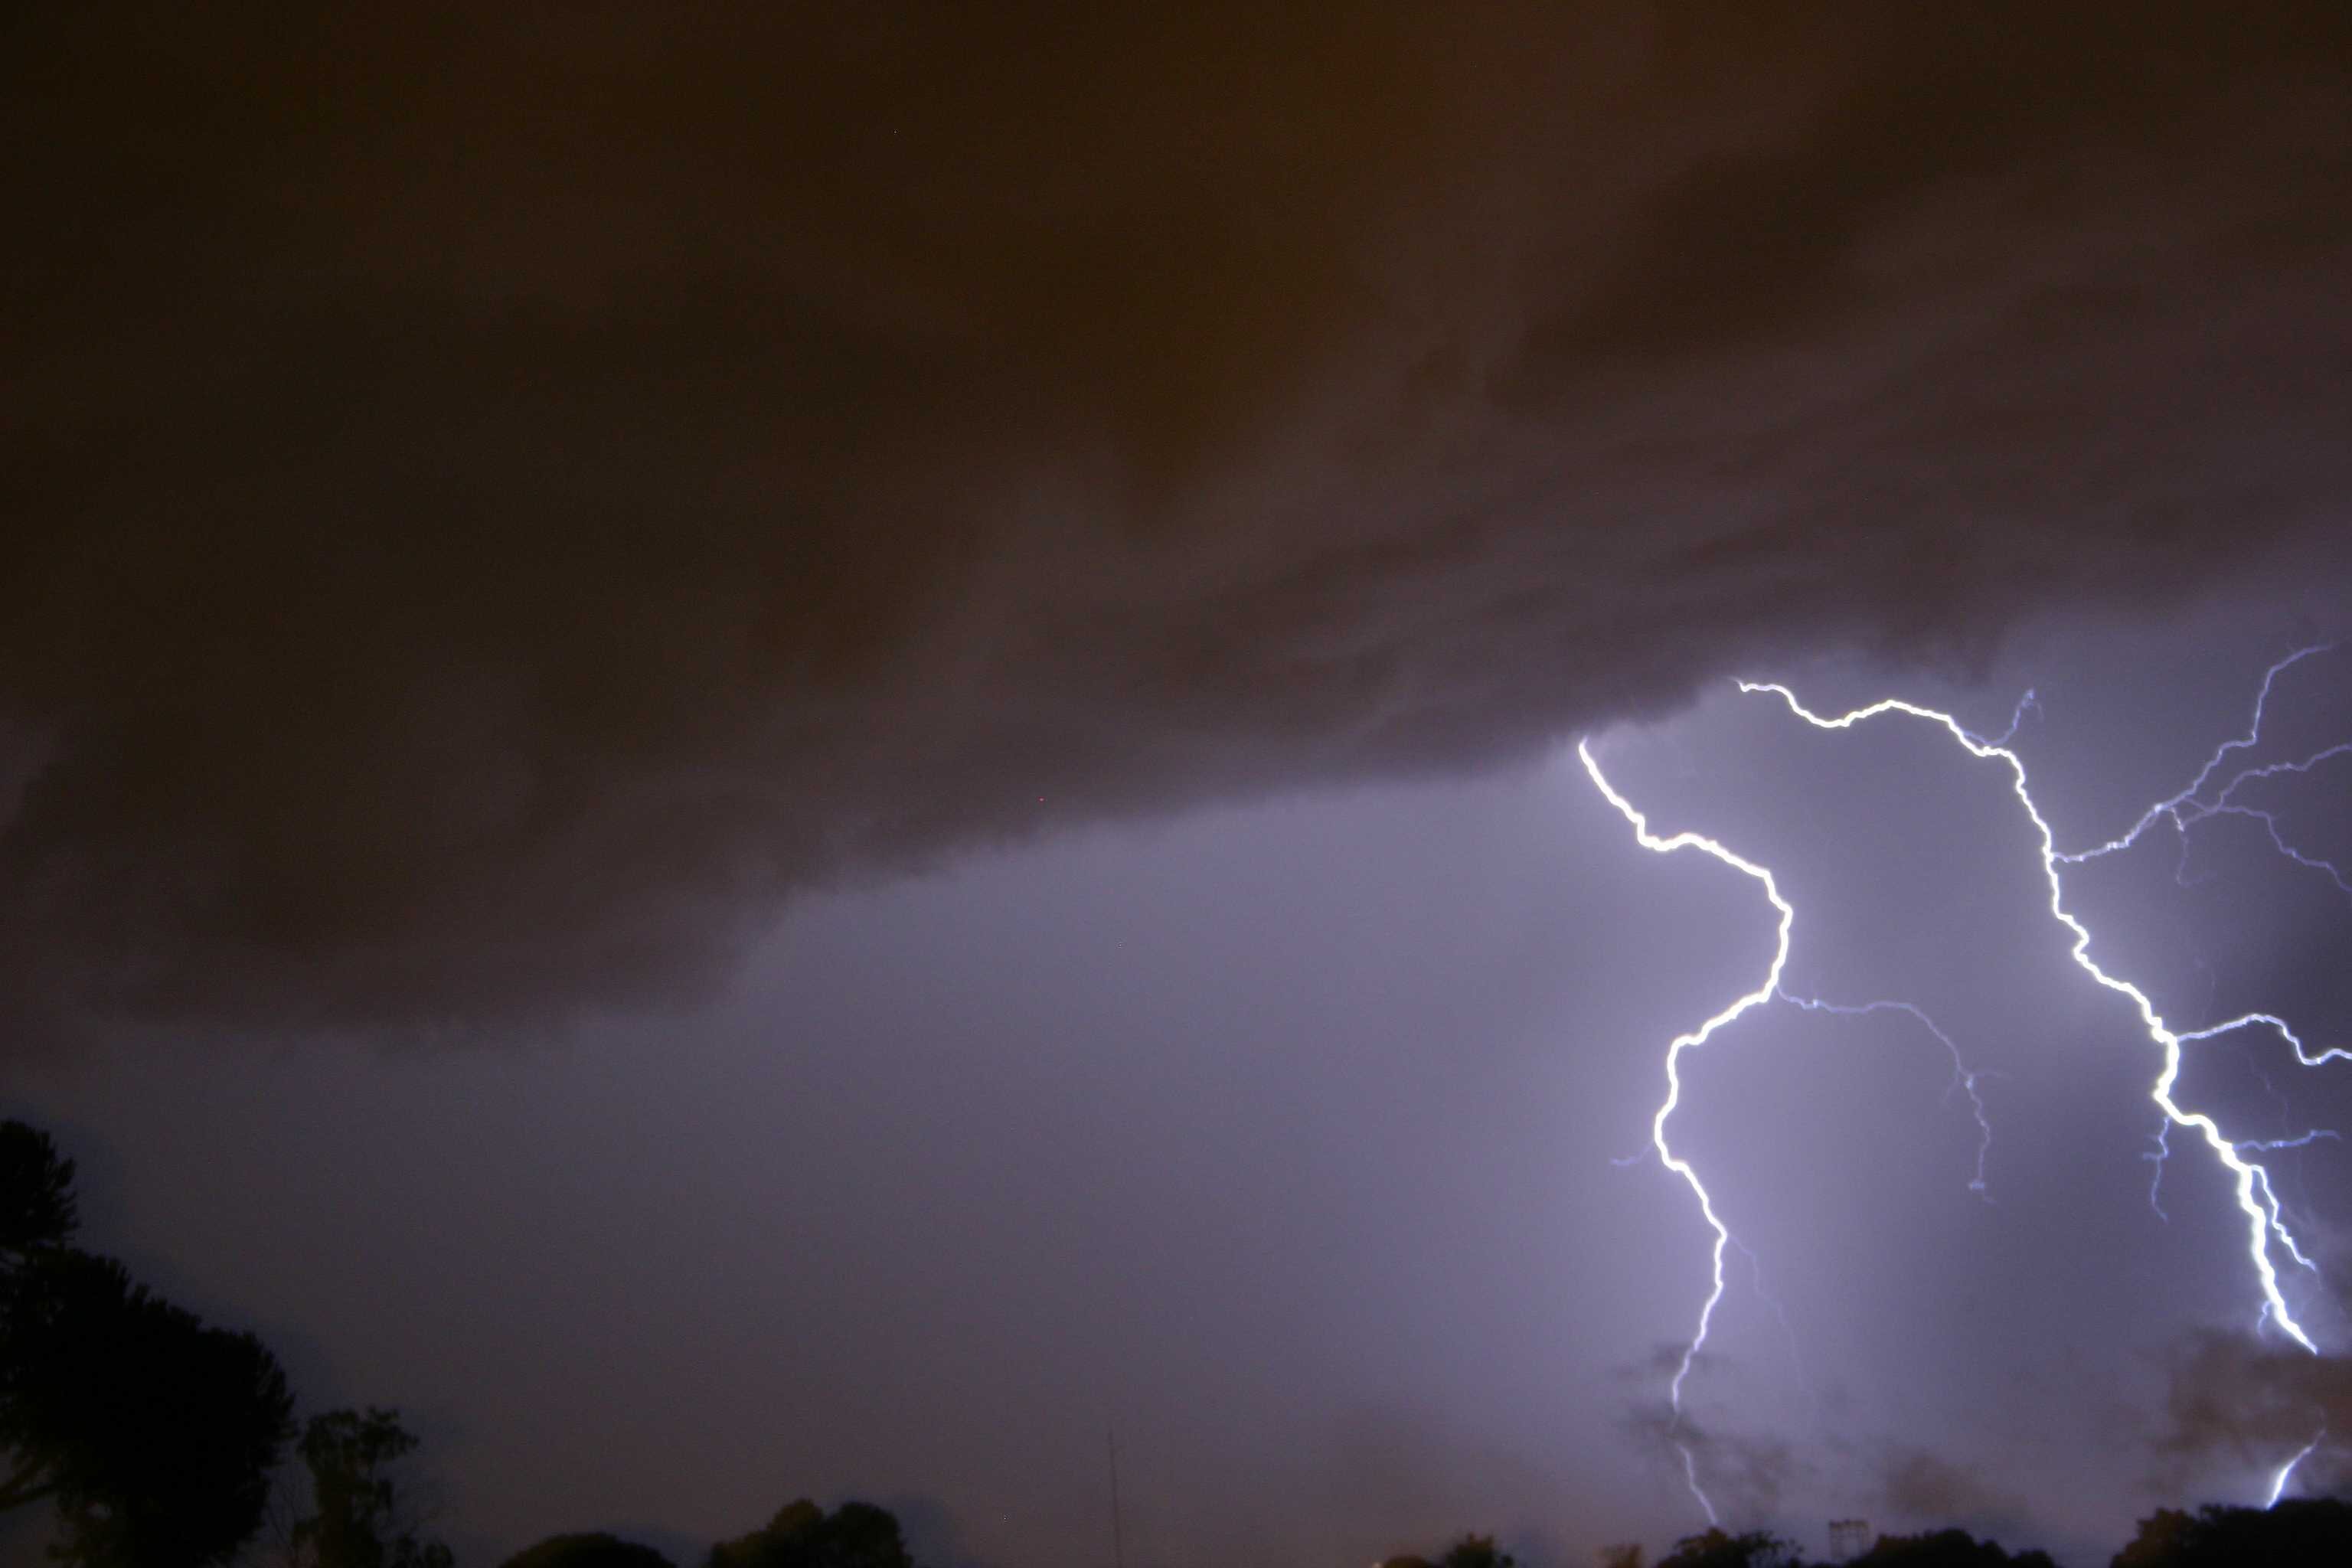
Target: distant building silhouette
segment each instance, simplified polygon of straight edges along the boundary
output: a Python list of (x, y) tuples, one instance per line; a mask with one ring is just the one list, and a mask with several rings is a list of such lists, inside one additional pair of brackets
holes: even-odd
[(1844, 1562), (1860, 1555), (1870, 1548), (1873, 1538), (1871, 1523), (1865, 1518), (1831, 1520), (1828, 1524), (1829, 1557), (1835, 1562)]

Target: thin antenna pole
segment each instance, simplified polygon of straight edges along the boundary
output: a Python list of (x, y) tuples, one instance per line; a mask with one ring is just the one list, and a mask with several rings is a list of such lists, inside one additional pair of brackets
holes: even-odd
[(1108, 1456), (1114, 1553), (1114, 1568), (1124, 1568), (1123, 1547), (1123, 1534), (1118, 1482), (1118, 1454), (1115, 1429), (1108, 1433)]

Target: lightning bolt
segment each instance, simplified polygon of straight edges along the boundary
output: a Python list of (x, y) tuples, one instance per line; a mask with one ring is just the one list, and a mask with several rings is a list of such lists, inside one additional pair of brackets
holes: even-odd
[(2242, 804), (2233, 798), (2237, 790), (2252, 782), (2285, 775), (2305, 775), (2323, 763), (2352, 754), (2352, 742), (2336, 743), (2299, 761), (2284, 761), (2239, 770), (2210, 801), (2203, 798), (2204, 790), (2231, 752), (2248, 750), (2259, 743), (2266, 707), (2278, 677), (2304, 659), (2333, 650), (2333, 644), (2317, 644), (2300, 648), (2269, 667), (2260, 683), (2246, 733), (2226, 742), (2211, 754), (2190, 783), (2177, 794), (2151, 805), (2125, 834), (2090, 849), (2055, 855), (2059, 864), (2081, 864), (2134, 847), (2158, 822), (2170, 822), (2179, 840), (2179, 863), (2175, 878), (2186, 885), (2190, 833), (2197, 824), (2219, 816), (2235, 816), (2261, 821), (2275, 849), (2285, 858), (2327, 876), (2339, 891), (2352, 898), (2352, 880), (2332, 861), (2303, 852), (2288, 842), (2275, 813)]
[[(2188, 785), (2175, 795), (2152, 804), (2126, 833), (2090, 850), (2060, 855), (2053, 848), (2049, 858), (2062, 864), (2077, 864), (2130, 848), (2158, 821), (2168, 819), (2184, 837), (2194, 823), (2211, 814), (2210, 808), (2200, 804), (2199, 795), (2230, 753), (2250, 749), (2259, 742), (2262, 720), (2277, 677), (2304, 659), (2330, 650), (2332, 645), (2321, 644), (2300, 648), (2268, 668), (2260, 684), (2246, 735), (2223, 742)], [(1896, 705), (1917, 715), (1950, 721), (1943, 715)], [(1777, 689), (1741, 683), (1742, 690)], [(2229, 789), (2245, 781), (2248, 773), (2234, 777)], [(2016, 764), (2021, 780), (2022, 764)]]
[(2275, 1508), (2284, 1494), (2297, 1468), (2318, 1447), (2327, 1436), (2327, 1429), (2323, 1426), (2320, 1431), (2300, 1450), (2282, 1465), (2275, 1474), (2264, 1508)]
[[(2247, 1154), (2303, 1146), (2334, 1132), (2321, 1130), (2294, 1139), (2232, 1141), (2210, 1116), (2183, 1109), (2173, 1097), (2186, 1045), (2258, 1026), (2275, 1032), (2306, 1068), (2352, 1058), (2352, 1049), (2334, 1047), (2314, 1054), (2282, 1018), (2256, 1012), (2201, 1029), (2179, 1033), (2168, 1026), (2146, 991), (2102, 968), (2091, 955), (2093, 933), (2066, 906), (2063, 868), (2132, 848), (2158, 822), (2170, 822), (2181, 838), (2184, 878), (2188, 837), (2197, 823), (2224, 814), (2259, 818), (2282, 856), (2327, 875), (2350, 896), (2352, 885), (2333, 863), (2302, 853), (2288, 843), (2273, 814), (2237, 803), (2234, 792), (2252, 781), (2310, 770), (2352, 752), (2351, 742), (2300, 760), (2241, 769), (2209, 799), (2203, 794), (2231, 754), (2258, 745), (2264, 710), (2279, 675), (2326, 648), (2326, 645), (2299, 649), (2269, 668), (2262, 679), (2246, 734), (2222, 742), (2185, 788), (2148, 807), (2125, 834), (2086, 851), (2061, 852), (2051, 826), (2032, 796), (2025, 763), (2009, 743), (2036, 700), (2030, 690), (2019, 703), (2007, 731), (1990, 741), (1970, 733), (1950, 713), (1889, 698), (1832, 718), (1810, 710), (1785, 685), (1741, 680), (1741, 692), (1778, 697), (1794, 717), (1824, 731), (1845, 731), (1890, 714), (1939, 726), (1971, 758), (2002, 766), (2036, 839), (2051, 917), (2071, 935), (2070, 959), (2097, 984), (2129, 1000), (2163, 1062), (2149, 1094), (2161, 1114), (2149, 1203), (2155, 1206), (2173, 1127), (2193, 1130), (2233, 1178), (2238, 1206), (2247, 1221), (2247, 1252), (2263, 1303), (2256, 1326), (2271, 1322), (2315, 1356), (2318, 1349), (2286, 1301), (2272, 1254), (2273, 1240), (2298, 1266), (2317, 1272), (2288, 1227), (2265, 1168)], [(1735, 1241), (1694, 1166), (1672, 1148), (1666, 1128), (1682, 1098), (1682, 1057), (1776, 996), (1805, 1010), (1855, 1015), (1896, 1009), (1912, 1015), (1944, 1045), (1974, 1107), (1981, 1135), (1974, 1189), (1981, 1194), (1992, 1130), (1973, 1073), (1952, 1039), (1918, 1008), (1898, 1001), (1842, 1005), (1794, 995), (1780, 985), (1790, 954), (1794, 912), (1770, 870), (1695, 830), (1660, 837), (1644, 815), (1609, 782), (1582, 739), (1577, 755), (1597, 790), (1632, 826), (1642, 847), (1664, 856), (1694, 848), (1757, 882), (1778, 914), (1777, 944), (1764, 979), (1693, 1030), (1674, 1038), (1666, 1051), (1667, 1094), (1652, 1119), (1652, 1143), (1662, 1163), (1690, 1186), (1713, 1237), (1710, 1288), (1669, 1386), (1675, 1438), (1690, 1489), (1713, 1525), (1719, 1517), (1698, 1479), (1696, 1454), (1680, 1437), (1684, 1391), (1726, 1290), (1725, 1252)], [(2325, 1439), (2325, 1430), (2276, 1472), (2270, 1497), (2275, 1504), (2300, 1463)]]
[(1947, 1047), (1954, 1060), (1957, 1083), (1966, 1086), (1982, 1135), (1973, 1191), (1984, 1192), (1984, 1162), (1992, 1134), (1977, 1086), (1979, 1076), (1968, 1069), (1956, 1045), (1923, 1011), (1905, 1002), (1874, 1002), (1858, 1005), (1840, 1005), (1788, 993), (1780, 984), (1789, 958), (1795, 910), (1781, 894), (1772, 872), (1704, 835), (1687, 831), (1664, 838), (1654, 833), (1645, 816), (1609, 782), (1584, 740), (1577, 747), (1580, 761), (1599, 792), (1629, 822), (1643, 847), (1663, 855), (1694, 848), (1758, 882), (1779, 917), (1774, 953), (1762, 981), (1691, 1032), (1676, 1037), (1669, 1045), (1665, 1065), (1669, 1091), (1652, 1120), (1652, 1143), (1662, 1163), (1689, 1185), (1714, 1236), (1710, 1259), (1710, 1286), (1693, 1335), (1682, 1352), (1668, 1389), (1674, 1425), (1669, 1433), (1682, 1459), (1687, 1485), (1712, 1525), (1721, 1523), (1717, 1510), (1698, 1478), (1696, 1452), (1680, 1437), (1684, 1388), (1706, 1342), (1716, 1311), (1726, 1291), (1725, 1251), (1735, 1247), (1755, 1261), (1755, 1254), (1733, 1237), (1694, 1166), (1675, 1152), (1667, 1137), (1667, 1124), (1681, 1101), (1681, 1055), (1701, 1046), (1747, 1013), (1778, 997), (1805, 1010), (1857, 1016), (1888, 1010), (1908, 1012)]
[(2012, 749), (1971, 736), (1951, 715), (1897, 699), (1886, 699), (1832, 719), (1811, 711), (1787, 687), (1773, 683), (1738, 682), (1742, 692), (1777, 696), (1793, 715), (1820, 729), (1842, 731), (1885, 715), (1897, 714), (1939, 726), (1971, 757), (2002, 765), (2036, 837), (2053, 918), (2073, 936), (2069, 957), (2097, 984), (2129, 1000), (2164, 1061), (2150, 1095), (2171, 1126), (2196, 1131), (2235, 1179), (2238, 1204), (2249, 1225), (2248, 1256), (2255, 1272), (2264, 1304), (2261, 1321), (2274, 1321), (2304, 1349), (2316, 1354), (2315, 1345), (2285, 1300), (2267, 1240), (2274, 1230), (2286, 1234), (2273, 1203), (2264, 1203), (2268, 1183), (2261, 1166), (2245, 1159), (2210, 1116), (2184, 1110), (2172, 1096), (2181, 1067), (2183, 1044), (2260, 1023), (2276, 1027), (2309, 1066), (2348, 1053), (2336, 1049), (2313, 1058), (2283, 1023), (2268, 1015), (2251, 1015), (2184, 1036), (2168, 1028), (2147, 994), (2137, 986), (2105, 971), (2090, 955), (2093, 933), (2065, 905), (2062, 868), (2129, 847), (2152, 821), (2185, 810), (2230, 752), (2252, 747), (2259, 738), (2259, 713), (2279, 672), (2319, 648), (2300, 651), (2271, 668), (2264, 677), (2256, 706), (2257, 720), (2246, 737), (2224, 742), (2187, 789), (2149, 809), (2127, 835), (2093, 851), (2069, 857), (2057, 850), (2053, 831), (2032, 797), (2025, 764)]
[(1665, 1062), (1668, 1093), (1652, 1119), (1652, 1142), (1663, 1164), (1689, 1185), (1713, 1234), (1710, 1288), (1701, 1309), (1694, 1335), (1683, 1352), (1668, 1389), (1675, 1426), (1670, 1434), (1682, 1458), (1688, 1486), (1713, 1526), (1720, 1523), (1719, 1516), (1698, 1479), (1696, 1453), (1680, 1436), (1684, 1387), (1708, 1335), (1713, 1317), (1726, 1289), (1725, 1254), (1733, 1240), (1696, 1171), (1670, 1146), (1666, 1129), (1682, 1096), (1681, 1058), (1753, 1009), (1770, 1002), (1787, 963), (1795, 913), (1769, 869), (1740, 856), (1711, 838), (1689, 830), (1664, 838), (1652, 832), (1646, 816), (1612, 785), (1596, 763), (1586, 741), (1578, 741), (1577, 754), (1597, 789), (1633, 828), (1638, 843), (1661, 856), (1694, 848), (1756, 881), (1778, 914), (1776, 949), (1763, 981), (1690, 1032), (1676, 1037), (1668, 1047)]
[(2352, 1048), (2332, 1047), (2315, 1056), (2284, 1021), (2273, 1016), (2262, 1013), (2250, 1013), (2222, 1024), (2180, 1035), (2177, 1038), (2184, 1044), (2213, 1038), (2242, 1028), (2259, 1026), (2272, 1028), (2287, 1044), (2304, 1067), (2316, 1067), (2334, 1060), (2352, 1060)]

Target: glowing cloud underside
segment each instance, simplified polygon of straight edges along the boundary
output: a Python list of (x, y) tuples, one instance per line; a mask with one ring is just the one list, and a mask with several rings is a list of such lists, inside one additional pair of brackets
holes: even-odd
[[(1740, 681), (1741, 692), (1778, 697), (1793, 716), (1817, 728), (1840, 731), (1890, 714), (1938, 725), (1970, 758), (2004, 766), (2035, 837), (2052, 918), (2071, 935), (2070, 957), (2097, 984), (2130, 1000), (2163, 1061), (2150, 1094), (2164, 1118), (2160, 1129), (2192, 1128), (2234, 1180), (2237, 1202), (2247, 1221), (2247, 1252), (2263, 1301), (2256, 1325), (2273, 1324), (2305, 1350), (2316, 1353), (2316, 1345), (2289, 1308), (2273, 1256), (2273, 1246), (2299, 1266), (2313, 1268), (2285, 1221), (2265, 1167), (2247, 1155), (2335, 1136), (2326, 1130), (2276, 1142), (2232, 1141), (2210, 1116), (2184, 1110), (2173, 1098), (2184, 1045), (2256, 1026), (2275, 1031), (2305, 1067), (2352, 1058), (2352, 1050), (2336, 1047), (2314, 1054), (2282, 1018), (2258, 1012), (2185, 1034), (2168, 1028), (2145, 991), (2103, 969), (2091, 956), (2092, 931), (2065, 907), (2062, 868), (2130, 848), (2159, 822), (2170, 822), (2181, 837), (2184, 865), (2189, 832), (2198, 823), (2221, 815), (2258, 818), (2281, 855), (2328, 877), (2349, 895), (2352, 886), (2338, 867), (2292, 847), (2273, 814), (2239, 804), (2234, 792), (2253, 780), (2306, 772), (2352, 752), (2352, 743), (2336, 745), (2299, 761), (2244, 769), (2208, 797), (2207, 789), (2231, 755), (2258, 743), (2264, 708), (2278, 675), (2324, 648), (2308, 647), (2271, 666), (2263, 679), (2247, 733), (2220, 746), (2185, 789), (2150, 806), (2126, 834), (2089, 850), (2064, 854), (2031, 793), (2025, 763), (2008, 745), (2018, 725), (1992, 742), (1972, 735), (1948, 713), (1890, 698), (1832, 718), (1809, 710), (1784, 685)], [(1691, 1187), (1713, 1236), (1710, 1288), (1669, 1386), (1674, 1436), (1690, 1489), (1712, 1524), (1719, 1518), (1698, 1477), (1696, 1453), (1682, 1438), (1683, 1394), (1726, 1289), (1725, 1253), (1735, 1242), (1697, 1172), (1668, 1142), (1668, 1124), (1682, 1098), (1682, 1057), (1776, 995), (1810, 1011), (1853, 1015), (1899, 1009), (1919, 1020), (1951, 1054), (1955, 1087), (1966, 1088), (1981, 1133), (1974, 1190), (1982, 1194), (1992, 1129), (1973, 1073), (1948, 1036), (1915, 1006), (1893, 1001), (1843, 1007), (1782, 990), (1795, 914), (1769, 869), (1696, 831), (1660, 837), (1639, 810), (1604, 776), (1586, 742), (1579, 741), (1576, 753), (1597, 790), (1630, 823), (1641, 846), (1660, 855), (1696, 849), (1756, 881), (1779, 916), (1775, 952), (1761, 982), (1666, 1048), (1667, 1093), (1652, 1120), (1652, 1142), (1662, 1163)], [(2269, 1500), (2284, 1496), (2296, 1468), (2326, 1436), (2324, 1430), (2273, 1474)], [(2158, 1173), (2170, 1145), (2159, 1136)], [(2018, 708), (2020, 717), (2034, 700), (2029, 692)]]

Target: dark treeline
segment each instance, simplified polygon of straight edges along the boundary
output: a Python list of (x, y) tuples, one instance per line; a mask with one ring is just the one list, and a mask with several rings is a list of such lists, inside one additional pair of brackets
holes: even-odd
[[(2338, 1568), (2352, 1563), (2352, 1506), (2332, 1500), (2288, 1500), (2268, 1510), (2210, 1505), (2193, 1515), (2166, 1509), (2141, 1521), (2136, 1537), (2111, 1559), (2110, 1568)], [(1664, 1557), (1652, 1560), (1641, 1545), (1628, 1544), (1603, 1549), (1601, 1568), (2056, 1568), (2050, 1555), (2039, 1550), (2012, 1551), (1955, 1529), (1906, 1536), (1883, 1535), (1859, 1554), (1818, 1561), (1807, 1559), (1794, 1543), (1763, 1531), (1733, 1534), (1716, 1529), (1682, 1540)], [(1378, 1568), (1519, 1568), (1512, 1555), (1498, 1550), (1492, 1536), (1463, 1536), (1439, 1559), (1406, 1555), (1389, 1559)]]
[[(2352, 1563), (2352, 1508), (2336, 1500), (2289, 1500), (2269, 1510), (2210, 1505), (2193, 1515), (2166, 1509), (2140, 1521), (2136, 1537), (2111, 1558), (2110, 1568), (2310, 1568)], [(1840, 1559), (1810, 1561), (1790, 1542), (1763, 1531), (1733, 1535), (1717, 1529), (1681, 1540), (1670, 1553), (1651, 1563), (1642, 1547), (1628, 1544), (1603, 1552), (1604, 1568), (2055, 1568), (2052, 1558), (2042, 1550), (2013, 1550), (1955, 1529), (1906, 1536), (1881, 1535), (1868, 1550)], [(1465, 1541), (1475, 1552), (1459, 1568), (1503, 1568), (1510, 1560), (1494, 1558), (1490, 1542), (1472, 1536)], [(1446, 1568), (1458, 1568), (1449, 1554)]]
[[(211, 1326), (134, 1281), (119, 1262), (79, 1248), (74, 1165), (42, 1131), (14, 1121), (0, 1122), (0, 1515), (46, 1509), (54, 1520), (49, 1558), (69, 1568), (455, 1568), (403, 1471), (418, 1441), (388, 1407), (320, 1411), (297, 1423), (295, 1399), (276, 1357), (253, 1334)], [(2208, 1507), (2195, 1514), (2158, 1510), (2112, 1559), (2112, 1568), (2198, 1568), (2257, 1563), (2289, 1568), (2352, 1564), (2352, 1507), (2333, 1500), (2294, 1500), (2268, 1510)], [(889, 1511), (856, 1501), (829, 1510), (802, 1500), (784, 1506), (763, 1527), (710, 1546), (699, 1568), (918, 1568)], [(1605, 1550), (1605, 1568), (1813, 1568), (1792, 1543), (1768, 1533), (1712, 1531), (1685, 1539), (1654, 1563), (1640, 1545)], [(1844, 1563), (1882, 1568), (2053, 1568), (2045, 1552), (2010, 1550), (1957, 1531), (1885, 1537)], [(598, 1532), (554, 1535), (507, 1559), (500, 1568), (678, 1568), (655, 1549)], [(1395, 1556), (1381, 1568), (1518, 1568), (1491, 1536), (1468, 1534), (1437, 1558)]]

